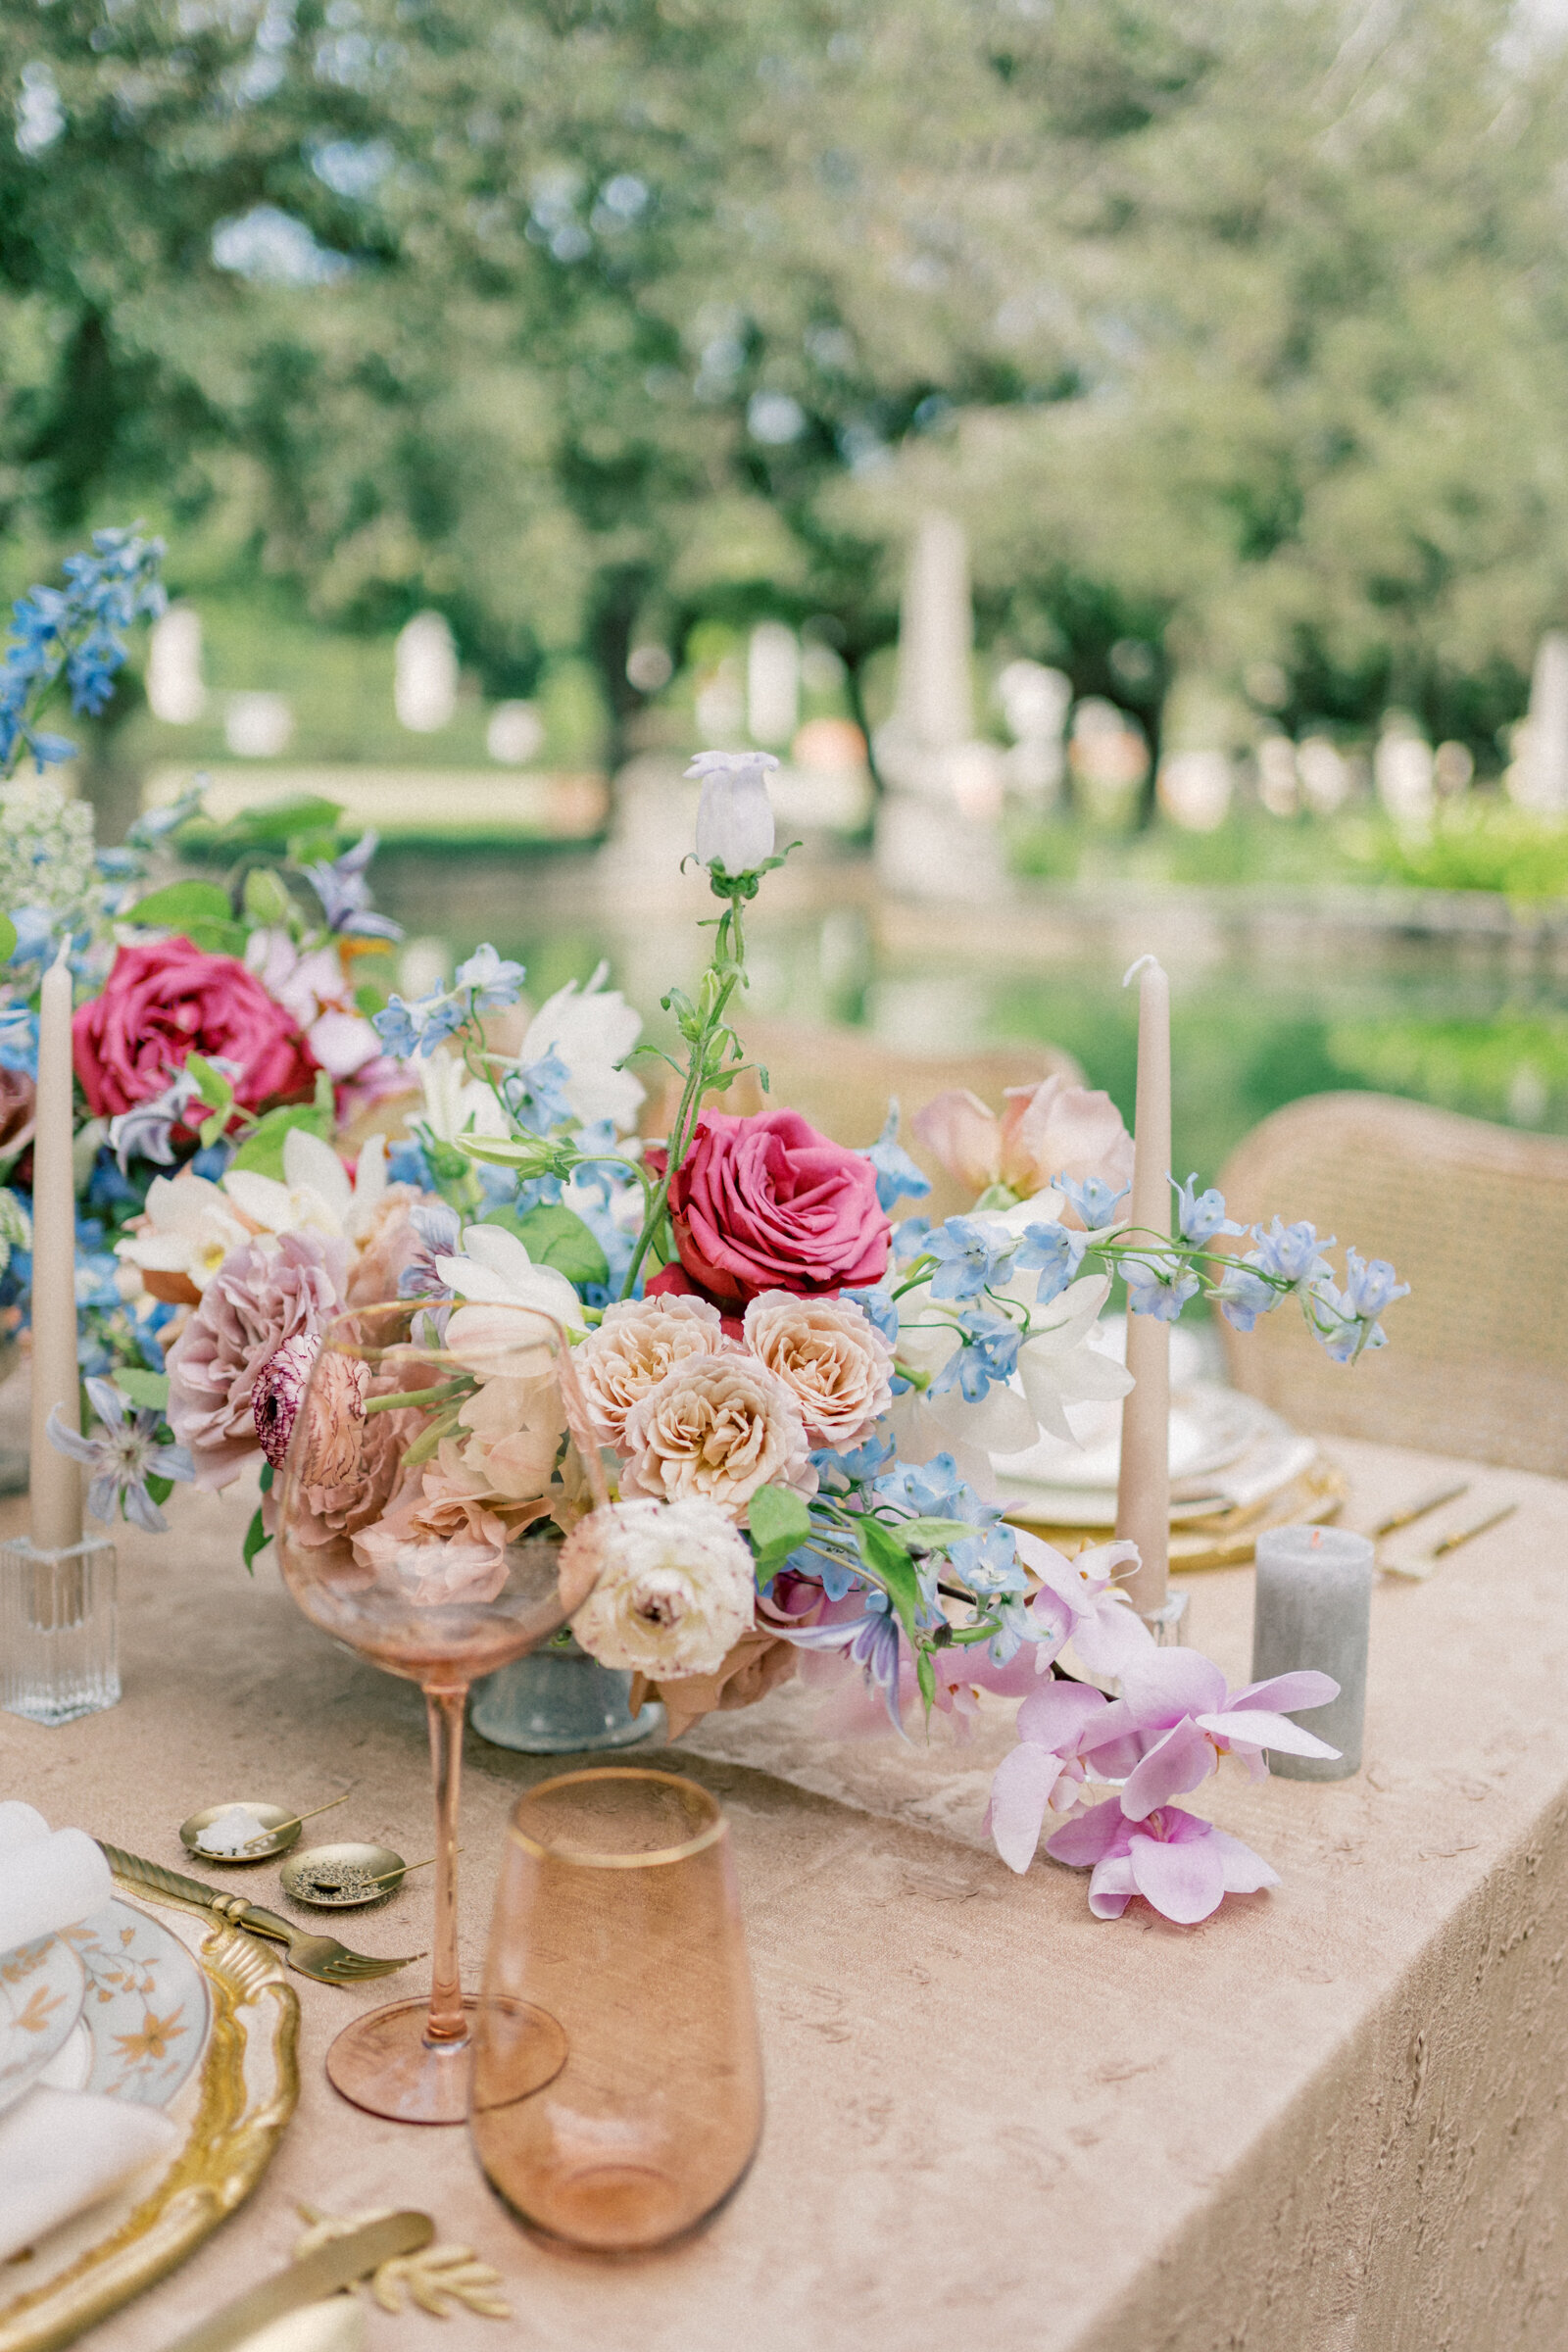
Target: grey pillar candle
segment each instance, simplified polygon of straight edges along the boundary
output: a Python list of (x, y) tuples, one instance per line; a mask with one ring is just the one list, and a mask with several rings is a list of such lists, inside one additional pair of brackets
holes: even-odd
[(1355, 1772), (1361, 1763), (1374, 1547), (1365, 1537), (1333, 1527), (1291, 1526), (1268, 1530), (1257, 1538), (1252, 1662), (1253, 1682), (1299, 1670), (1315, 1670), (1331, 1676), (1341, 1685), (1341, 1695), (1331, 1703), (1292, 1715), (1303, 1728), (1343, 1751), (1338, 1761), (1270, 1753), (1270, 1771), (1277, 1776), (1316, 1781), (1340, 1779)]

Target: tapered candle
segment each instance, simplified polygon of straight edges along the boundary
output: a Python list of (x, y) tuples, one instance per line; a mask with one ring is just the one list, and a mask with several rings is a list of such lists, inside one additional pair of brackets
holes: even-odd
[[(1136, 1384), (1124, 1401), (1115, 1533), (1138, 1544), (1142, 1564), (1126, 1585), (1137, 1610), (1147, 1617), (1167, 1600), (1169, 1526), (1169, 1326), (1152, 1314), (1128, 1313), (1126, 1362)], [(1153, 956), (1145, 956), (1128, 970), (1124, 985), (1139, 977), (1140, 1006), (1134, 1143), (1134, 1169), (1128, 1221), (1132, 1227), (1169, 1235), (1171, 1207), (1169, 1178), (1171, 1158), (1169, 987), (1167, 976)]]
[(40, 1551), (68, 1548), (82, 1541), (82, 1499), (79, 1466), (50, 1444), (45, 1426), (55, 1405), (68, 1428), (80, 1431), (74, 1269), (75, 1265), (72, 1011), (73, 981), (64, 952), (43, 976), (40, 1001), (36, 1117), (33, 1148), (30, 1486), (32, 1543)]

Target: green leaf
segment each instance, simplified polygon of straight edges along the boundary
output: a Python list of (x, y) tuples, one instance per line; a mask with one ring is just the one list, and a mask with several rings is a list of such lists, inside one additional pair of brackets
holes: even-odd
[(213, 881), (193, 879), (169, 884), (136, 903), (125, 919), (135, 923), (185, 932), (191, 924), (232, 926), (232, 911), (227, 889)]
[(160, 1504), (167, 1500), (172, 1493), (175, 1482), (155, 1473), (148, 1473), (144, 1481), (145, 1488), (154, 1502)]
[(169, 1396), (169, 1375), (137, 1367), (119, 1369), (113, 1376), (115, 1387), (138, 1409), (166, 1410)]
[(917, 1545), (925, 1549), (945, 1549), (952, 1544), (977, 1534), (977, 1528), (969, 1523), (934, 1518), (918, 1518), (900, 1524), (898, 1535), (904, 1546)]
[(254, 1576), (254, 1560), (271, 1540), (264, 1528), (262, 1508), (258, 1507), (251, 1521), (243, 1543), (242, 1555), (247, 1571)]
[(357, 986), (354, 992), (354, 1001), (358, 1011), (367, 1018), (371, 1018), (377, 1013), (386, 1009), (389, 1000), (388, 992), (385, 988), (373, 982), (366, 982)]
[(231, 1164), (234, 1168), (252, 1170), (281, 1181), (283, 1174), (283, 1147), (287, 1134), (297, 1127), (330, 1142), (331, 1126), (330, 1118), (314, 1104), (283, 1105), (266, 1113), (243, 1141)]
[(603, 1249), (583, 1220), (564, 1205), (541, 1204), (521, 1215), (507, 1208), (491, 1215), (487, 1221), (501, 1225), (523, 1243), (533, 1263), (547, 1265), (563, 1273), (573, 1284), (608, 1282), (609, 1267)]
[(806, 1499), (794, 1490), (769, 1485), (760, 1488), (749, 1500), (748, 1523), (760, 1574), (765, 1574), (778, 1565), (788, 1554), (809, 1540), (812, 1525)]
[(856, 1540), (867, 1569), (888, 1594), (902, 1625), (913, 1645), (922, 1602), (917, 1573), (910, 1558), (895, 1535), (883, 1523), (868, 1515), (858, 1518), (855, 1523)]
[(212, 1109), (229, 1110), (233, 1102), (233, 1090), (230, 1080), (202, 1054), (192, 1052), (187, 1056), (185, 1067), (198, 1086), (200, 1100)]
[(915, 1662), (918, 1687), (925, 1709), (928, 1716), (935, 1699), (936, 1680), (933, 1661), (929, 1650), (923, 1647), (916, 1647)]
[(16, 926), (9, 915), (0, 914), (0, 962), (8, 961), (18, 943), (18, 935)]

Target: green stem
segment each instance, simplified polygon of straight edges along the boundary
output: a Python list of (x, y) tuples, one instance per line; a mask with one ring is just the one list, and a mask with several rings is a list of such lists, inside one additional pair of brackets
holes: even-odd
[(427, 1408), (456, 1396), (469, 1395), (477, 1385), (471, 1376), (466, 1375), (419, 1390), (383, 1395), (368, 1398), (364, 1408), (367, 1416), (372, 1413), (412, 1407)]

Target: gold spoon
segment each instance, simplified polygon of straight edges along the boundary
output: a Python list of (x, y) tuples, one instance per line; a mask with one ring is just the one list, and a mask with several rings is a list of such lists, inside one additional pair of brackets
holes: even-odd
[[(267, 1803), (233, 1800), (211, 1806), (191, 1816), (180, 1826), (179, 1837), (185, 1848), (206, 1862), (242, 1865), (269, 1859), (288, 1850), (296, 1841), (302, 1823), (348, 1801), (349, 1791), (338, 1798), (304, 1812), (290, 1813)], [(218, 1854), (200, 1843), (201, 1833), (226, 1813), (242, 1808), (261, 1824), (260, 1834), (237, 1851)]]

